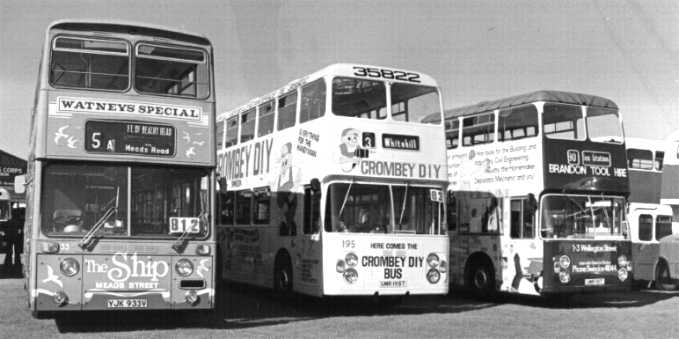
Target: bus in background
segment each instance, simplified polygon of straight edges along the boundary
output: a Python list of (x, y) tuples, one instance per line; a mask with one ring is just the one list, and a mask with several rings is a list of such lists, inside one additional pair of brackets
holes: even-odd
[(662, 204), (669, 205), (673, 211), (673, 232), (678, 235), (679, 231), (679, 130), (676, 130), (666, 137), (664, 142), (665, 148), (665, 152), (664, 165), (662, 177), (662, 186), (660, 196), (660, 203)]
[[(218, 230), (224, 277), (232, 281), (270, 288), (282, 293), (295, 292), (315, 296), (402, 296), (410, 294), (445, 294), (448, 290), (447, 272), (448, 240), (446, 233), (443, 191), (447, 184), (445, 172), (444, 138), (440, 92), (434, 79), (422, 73), (390, 68), (353, 64), (333, 64), (217, 117), (218, 169), (220, 177)], [(430, 113), (439, 116), (439, 123), (421, 122)]]
[(452, 283), (467, 285), (479, 295), (486, 296), (498, 291), (536, 295), (626, 289), (630, 286), (630, 241), (624, 224), (626, 199), (629, 189), (622, 124), (617, 105), (610, 100), (598, 96), (558, 91), (539, 91), (450, 110), (445, 113), (446, 141), (449, 171), (448, 223), (451, 242), (450, 274)]
[(213, 307), (214, 289), (213, 264), (215, 252), (213, 207), (215, 159), (214, 138), (214, 93), (211, 43), (204, 36), (152, 26), (115, 22), (85, 21), (57, 21), (49, 26), (46, 32), (33, 111), (27, 179), (26, 246), (25, 276), (30, 308), (35, 316), (44, 311), (167, 309), (207, 309)]
[(673, 255), (665, 253), (661, 256), (659, 244), (662, 238), (672, 234), (672, 211), (669, 206), (660, 204), (665, 146), (665, 141), (657, 140), (627, 137), (625, 141), (627, 150), (628, 172), (630, 183), (630, 193), (627, 217), (632, 243), (632, 257), (634, 276), (634, 280), (649, 286), (654, 282), (657, 288), (666, 289), (670, 287), (668, 281), (663, 282), (663, 277), (667, 275), (668, 263), (673, 261)]

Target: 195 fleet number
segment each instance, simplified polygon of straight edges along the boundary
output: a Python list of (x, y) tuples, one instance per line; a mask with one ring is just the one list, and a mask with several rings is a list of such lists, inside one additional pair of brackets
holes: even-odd
[(354, 66), (354, 75), (356, 76), (378, 78), (390, 79), (420, 83), (420, 75), (416, 73), (400, 71), (396, 70), (382, 69), (366, 67)]

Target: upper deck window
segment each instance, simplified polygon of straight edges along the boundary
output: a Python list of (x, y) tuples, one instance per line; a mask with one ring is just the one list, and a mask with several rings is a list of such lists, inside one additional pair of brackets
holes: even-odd
[(250, 140), (254, 138), (255, 126), (255, 108), (252, 108), (244, 112), (240, 113), (241, 134), (240, 138), (240, 142), (244, 142)]
[(217, 122), (216, 135), (216, 143), (217, 149), (221, 149), (224, 143), (225, 129), (225, 119), (221, 121)]
[(663, 167), (664, 156), (664, 152), (662, 151), (656, 151), (655, 154), (654, 166), (657, 171), (662, 171)]
[(282, 130), (291, 127), (295, 125), (296, 112), (297, 104), (297, 91), (293, 91), (283, 95), (278, 99), (278, 114), (277, 129)]
[(623, 142), (623, 135), (622, 126), (619, 119), (617, 111), (609, 109), (605, 109), (596, 107), (587, 107), (587, 132), (590, 140), (598, 142), (621, 143)]
[(226, 120), (226, 136), (225, 147), (229, 147), (234, 145), (238, 143), (238, 115), (236, 115), (231, 117)]
[(552, 139), (575, 140), (585, 140), (586, 136), (585, 131), (585, 127), (582, 112), (580, 106), (551, 103), (544, 104), (543, 119), (543, 133), (546, 138)]
[(381, 81), (368, 80), (344, 77), (335, 77), (333, 82), (332, 110), (335, 115), (373, 119), (383, 119), (387, 117), (386, 110), (387, 101), (385, 84)]
[(258, 124), (258, 131), (257, 136), (263, 136), (269, 134), (273, 132), (274, 114), (274, 101), (270, 100), (258, 106), (259, 111), (258, 116), (259, 121)]
[(445, 120), (446, 144), (447, 149), (453, 149), (458, 147), (459, 143), (459, 120), (457, 117), (455, 117)]
[(628, 168), (647, 170), (653, 170), (653, 155), (652, 151), (648, 150), (638, 149), (633, 149), (631, 148), (627, 150), (628, 164)]
[(326, 86), (323, 78), (321, 78), (302, 87), (300, 114), (300, 123), (315, 119), (323, 115), (325, 111)]
[[(391, 87), (392, 119), (400, 121), (417, 122), (424, 122), (424, 118), (433, 114), (441, 114), (438, 92), (435, 87), (400, 83), (394, 83)], [(431, 119), (426, 123), (436, 124), (440, 124), (440, 119)]]
[(128, 88), (129, 80), (129, 48), (127, 42), (120, 40), (113, 40), (67, 37), (57, 37), (53, 42), (50, 69), (50, 84), (55, 87), (97, 89), (121, 91)]
[(166, 46), (144, 43), (139, 43), (136, 49), (135, 89), (142, 93), (160, 94), (196, 98), (206, 98), (209, 94), (210, 78), (206, 52), (198, 49), (172, 46)]
[(494, 135), (495, 117), (493, 112), (470, 117), (463, 118), (463, 145), (467, 146), (479, 144), (490, 143), (494, 141)]
[(498, 141), (507, 141), (537, 136), (538, 126), (538, 115), (536, 107), (532, 104), (523, 106), (500, 110), (498, 121)]

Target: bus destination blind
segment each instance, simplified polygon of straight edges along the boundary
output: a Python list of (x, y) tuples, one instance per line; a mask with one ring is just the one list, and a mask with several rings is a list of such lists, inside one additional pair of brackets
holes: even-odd
[(90, 152), (121, 154), (129, 154), (151, 156), (173, 156), (175, 152), (175, 128), (171, 126), (155, 124), (132, 122), (89, 121), (86, 123), (85, 144), (86, 150)]

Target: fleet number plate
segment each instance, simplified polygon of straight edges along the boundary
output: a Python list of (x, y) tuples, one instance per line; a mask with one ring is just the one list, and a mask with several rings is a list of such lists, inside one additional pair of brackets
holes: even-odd
[(603, 278), (595, 278), (593, 279), (585, 279), (585, 285), (588, 286), (595, 286), (604, 285), (605, 283), (605, 279)]
[(147, 299), (108, 299), (107, 302), (107, 308), (148, 308)]

